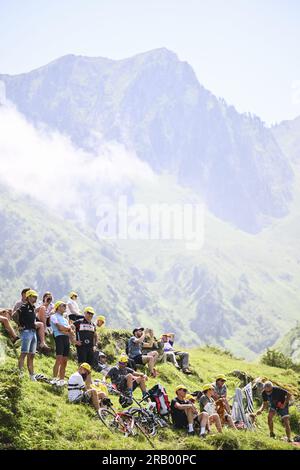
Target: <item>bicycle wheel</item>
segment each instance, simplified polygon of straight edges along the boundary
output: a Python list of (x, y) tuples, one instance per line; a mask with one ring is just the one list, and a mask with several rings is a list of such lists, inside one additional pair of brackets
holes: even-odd
[(153, 437), (157, 434), (157, 428), (153, 415), (148, 412), (148, 411), (138, 408), (134, 408), (130, 410), (130, 412), (134, 418), (135, 422), (139, 424), (142, 428), (146, 434)]
[(112, 432), (114, 433), (119, 431), (119, 427), (117, 422), (115, 413), (110, 410), (105, 408), (101, 408), (98, 415), (103, 424)]

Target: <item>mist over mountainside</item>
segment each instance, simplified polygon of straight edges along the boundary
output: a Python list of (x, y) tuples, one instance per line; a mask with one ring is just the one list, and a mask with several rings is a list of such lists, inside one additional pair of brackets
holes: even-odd
[[(200, 85), (191, 67), (164, 48), (119, 61), (68, 55), (29, 73), (15, 76), (0, 75), (5, 91), (0, 98), (0, 153), (1, 175), (0, 206), (1, 229), (0, 304), (11, 303), (23, 285), (32, 284), (41, 292), (46, 289), (54, 290), (57, 297), (66, 295), (70, 289), (79, 290), (82, 302), (94, 305), (98, 311), (105, 314), (113, 327), (127, 327), (134, 324), (151, 324), (159, 334), (164, 329), (175, 332), (181, 345), (216, 344), (227, 347), (241, 356), (252, 358), (277, 341), (295, 324), (300, 306), (298, 290), (300, 279), (299, 235), (300, 231), (300, 172), (297, 160), (299, 145), (299, 119), (268, 130), (258, 117), (238, 113), (223, 100), (218, 99)], [(206, 210), (204, 222), (204, 244), (201, 250), (190, 252), (181, 241), (99, 241), (95, 232), (99, 219), (98, 206), (103, 202), (116, 202), (121, 195), (126, 195), (130, 204), (205, 202)]]
[(238, 113), (235, 109), (216, 97), (200, 85), (191, 66), (187, 63), (179, 61), (174, 53), (165, 49), (157, 49), (125, 60), (115, 61), (106, 59), (68, 55), (29, 73), (14, 76), (0, 75), (0, 80), (5, 83), (6, 95), (29, 120), (35, 124), (43, 122), (51, 128), (69, 136), (76, 145), (93, 152), (103, 140), (118, 142), (135, 151), (138, 158), (148, 163), (155, 172), (165, 172), (175, 175), (179, 183), (191, 188), (201, 195), (208, 207), (216, 216), (252, 233), (257, 232), (268, 223), (270, 217), (280, 217), (287, 214), (293, 176), (292, 170), (271, 132), (258, 117)]

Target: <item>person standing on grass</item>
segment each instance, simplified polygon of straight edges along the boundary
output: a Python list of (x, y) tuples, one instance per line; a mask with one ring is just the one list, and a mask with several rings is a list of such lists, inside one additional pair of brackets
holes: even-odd
[[(45, 341), (45, 328), (43, 322), (39, 321), (38, 317), (37, 319), (36, 317), (36, 323), (35, 323), (38, 336), (40, 343), (40, 349), (44, 352), (49, 352), (50, 350)], [(27, 302), (27, 292), (31, 290), (31, 288), (24, 288), (21, 292), (21, 299), (14, 304), (12, 318), (17, 324), (19, 324), (18, 317), (18, 311), (23, 304)]]
[(17, 309), (18, 313), (19, 323), (21, 331), (21, 352), (18, 365), (21, 372), (22, 372), (24, 368), (25, 359), (27, 356), (27, 366), (31, 380), (36, 381), (34, 373), (34, 359), (37, 345), (36, 326), (35, 304), (39, 295), (35, 291), (30, 289), (26, 293), (26, 301)]
[(51, 317), (50, 321), (55, 341), (56, 349), (56, 361), (54, 365), (53, 372), (53, 382), (60, 386), (66, 385), (65, 384), (64, 380), (65, 376), (65, 372), (68, 360), (68, 357), (70, 349), (70, 336), (72, 336), (72, 330), (68, 320), (65, 315), (66, 309), (66, 303), (62, 301), (57, 301), (54, 306), (54, 313)]
[(265, 409), (269, 408), (268, 419), (268, 424), (271, 438), (275, 438), (274, 428), (273, 423), (274, 416), (277, 414), (281, 419), (284, 425), (288, 442), (291, 442), (291, 432), (289, 412), (289, 403), (291, 395), (288, 391), (282, 388), (273, 385), (273, 382), (268, 381), (264, 384), (264, 388), (262, 394), (263, 404), (256, 413), (256, 416), (260, 415)]
[(91, 307), (86, 307), (84, 310), (84, 318), (75, 321), (74, 326), (76, 330), (76, 342), (75, 342), (77, 349), (78, 363), (86, 362), (92, 366), (93, 366), (94, 362), (94, 353), (96, 349), (97, 341), (96, 325), (92, 321), (95, 314), (95, 310)]

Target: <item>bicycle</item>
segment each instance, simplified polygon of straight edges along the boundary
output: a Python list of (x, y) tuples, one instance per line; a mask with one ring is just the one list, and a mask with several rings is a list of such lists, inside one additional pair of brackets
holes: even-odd
[(147, 432), (139, 421), (135, 420), (135, 416), (131, 414), (129, 410), (123, 411), (116, 411), (110, 399), (104, 399), (102, 403), (104, 406), (101, 407), (98, 412), (98, 415), (102, 423), (113, 433), (118, 432), (122, 433), (125, 437), (134, 436), (141, 434), (145, 437), (152, 447), (154, 448), (154, 445), (149, 436)]
[(155, 412), (156, 408), (156, 404), (150, 403), (149, 407), (147, 408), (142, 407), (142, 403), (147, 401), (150, 397), (151, 398), (149, 394), (147, 394), (139, 401), (132, 397), (132, 399), (137, 405), (137, 407), (131, 407), (127, 410), (134, 416), (136, 421), (142, 426), (145, 431), (149, 436), (154, 437), (157, 433), (158, 428), (168, 427), (168, 422), (161, 416)]

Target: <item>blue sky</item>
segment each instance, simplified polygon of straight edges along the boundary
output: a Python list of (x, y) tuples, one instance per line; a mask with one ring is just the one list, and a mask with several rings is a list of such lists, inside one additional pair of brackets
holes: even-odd
[(0, 0), (0, 73), (21, 73), (43, 65), (60, 56), (70, 53), (119, 59), (159, 47), (166, 47), (177, 53), (180, 59), (188, 61), (193, 67), (201, 83), (215, 94), (224, 98), (242, 112), (247, 111), (257, 114), (268, 123), (289, 119), (300, 115), (300, 0), (25, 0)]

